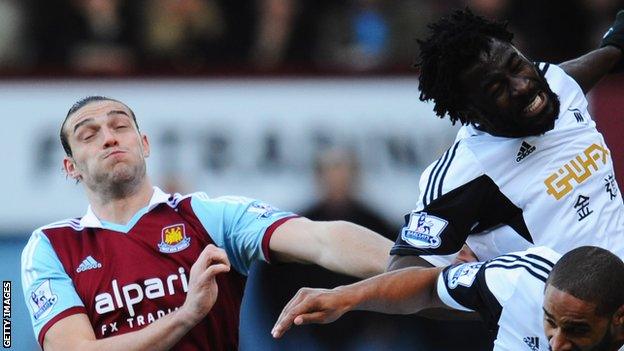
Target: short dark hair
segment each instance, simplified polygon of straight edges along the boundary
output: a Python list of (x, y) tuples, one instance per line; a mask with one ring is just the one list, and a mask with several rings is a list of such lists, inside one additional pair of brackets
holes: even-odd
[(624, 305), (624, 262), (610, 251), (595, 246), (582, 246), (567, 253), (555, 264), (546, 282), (546, 286), (550, 285), (579, 299), (596, 304), (596, 315), (603, 316), (613, 314), (620, 306)]
[(417, 40), (420, 47), (420, 59), (416, 66), (420, 68), (419, 88), (421, 101), (434, 100), (434, 112), (441, 118), (448, 114), (453, 124), (458, 120), (463, 124), (475, 122), (459, 112), (466, 106), (465, 93), (461, 87), (459, 79), (460, 73), (474, 64), (482, 52), (489, 50), (492, 38), (508, 43), (512, 42), (513, 34), (506, 29), (507, 24), (489, 21), (472, 13), (468, 8), (461, 10), (457, 10), (449, 15), (429, 25), (430, 35), (426, 40)]
[(61, 143), (65, 152), (67, 156), (72, 156), (72, 151), (68, 141), (67, 137), (64, 132), (64, 128), (66, 123), (70, 116), (85, 106), (93, 102), (104, 101), (112, 101), (117, 102), (125, 106), (130, 112), (135, 125), (138, 131), (139, 127), (135, 115), (131, 108), (124, 103), (120, 101), (115, 99), (97, 95), (85, 97), (79, 100), (72, 105), (67, 114), (61, 125), (60, 133), (60, 137)]

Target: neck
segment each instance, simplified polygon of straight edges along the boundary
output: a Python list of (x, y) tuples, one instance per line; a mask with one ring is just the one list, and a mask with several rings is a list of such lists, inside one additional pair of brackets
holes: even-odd
[(90, 191), (87, 187), (87, 196), (93, 212), (99, 219), (118, 224), (126, 224), (137, 211), (148, 205), (154, 191), (151, 182), (146, 176), (143, 182), (121, 194), (112, 194), (109, 192), (102, 194)]

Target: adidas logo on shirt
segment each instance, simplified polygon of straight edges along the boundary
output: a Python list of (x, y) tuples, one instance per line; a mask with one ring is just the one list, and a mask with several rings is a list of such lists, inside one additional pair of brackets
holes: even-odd
[(536, 148), (536, 147), (531, 145), (525, 141), (523, 141), (517, 155), (516, 162), (518, 163), (528, 156), (537, 149)]
[(84, 259), (76, 270), (77, 273), (93, 269), (97, 269), (102, 267), (102, 264), (96, 261), (92, 256), (88, 256), (88, 257)]
[(539, 337), (526, 337), (522, 340), (526, 343), (530, 350), (535, 351), (539, 351)]

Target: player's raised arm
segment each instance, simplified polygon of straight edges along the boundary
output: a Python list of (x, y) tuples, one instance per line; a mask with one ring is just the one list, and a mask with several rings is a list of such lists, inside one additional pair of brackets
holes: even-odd
[(415, 313), (423, 309), (444, 306), (436, 291), (436, 281), (443, 268), (425, 268), (413, 267), (382, 274), (350, 285), (337, 287), (331, 290), (302, 288), (285, 307), (279, 317), (271, 333), (276, 338), (281, 337), (293, 324), (300, 325), (316, 323), (320, 324), (331, 323), (347, 312), (353, 310), (363, 310), (394, 314), (408, 314)]
[(274, 232), (270, 242), (270, 249), (274, 258), (281, 262), (293, 262), (317, 264), (333, 271), (363, 278), (370, 277), (384, 272), (389, 258), (388, 254), (392, 246), (392, 242), (378, 234), (361, 226), (346, 221), (334, 221), (326, 222), (314, 221), (304, 218), (294, 218), (283, 224)]
[(230, 271), (230, 264), (224, 250), (218, 248), (213, 245), (208, 245), (203, 251), (191, 269), (188, 285), (189, 290), (185, 301), (180, 309), (161, 318), (141, 330), (103, 339), (96, 340), (95, 334), (87, 315), (83, 313), (71, 315), (60, 320), (52, 325), (45, 335), (43, 346), (45, 350), (60, 350), (64, 351), (73, 350), (121, 350), (125, 351), (140, 350), (167, 350), (172, 347), (210, 311), (216, 300), (218, 293), (218, 287), (215, 279), (216, 275)]
[(624, 45), (624, 9), (618, 13), (612, 26), (605, 34), (601, 43), (601, 48), (592, 51), (582, 56), (572, 60), (564, 62), (559, 65), (565, 72), (574, 78), (581, 87), (585, 94), (605, 75), (611, 71), (622, 61)]

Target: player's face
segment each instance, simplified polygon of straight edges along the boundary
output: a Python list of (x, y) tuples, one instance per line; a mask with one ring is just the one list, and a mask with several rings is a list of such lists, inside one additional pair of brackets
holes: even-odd
[(525, 57), (511, 44), (492, 39), (490, 50), (481, 54), (476, 64), (462, 73), (460, 79), (467, 98), (466, 113), (476, 120), (481, 128), (494, 135), (510, 137), (520, 137), (542, 134), (551, 129), (559, 112), (559, 103), (557, 95), (552, 92), (545, 79), (538, 71), (534, 64)]
[(111, 191), (118, 189), (126, 189), (140, 183), (145, 178), (146, 168), (145, 159), (149, 154), (149, 146), (147, 138), (139, 133), (128, 108), (119, 102), (113, 101), (96, 101), (88, 104), (70, 116), (65, 125), (64, 130), (72, 150), (72, 157), (65, 157), (64, 164), (67, 173), (72, 177), (81, 181), (94, 192)]
[(579, 299), (550, 285), (545, 290), (544, 303), (544, 329), (552, 351), (574, 350), (585, 351), (605, 351), (613, 349), (614, 345), (612, 318), (596, 316), (596, 305), (592, 303)]

